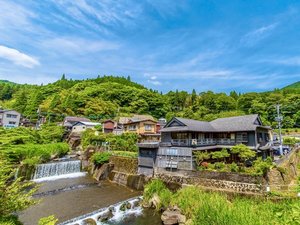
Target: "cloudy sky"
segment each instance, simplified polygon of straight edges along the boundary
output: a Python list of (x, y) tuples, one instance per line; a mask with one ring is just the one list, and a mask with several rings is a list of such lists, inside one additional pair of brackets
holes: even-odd
[(272, 90), (300, 80), (300, 1), (276, 0), (253, 0), (249, 1), (235, 0), (134, 0), (130, 1), (104, 0), (13, 0), (0, 0), (0, 79), (5, 79), (20, 83), (33, 83), (37, 84), (53, 82), (65, 73), (67, 78), (80, 79), (96, 77), (98, 75), (114, 75), (131, 76), (132, 80), (163, 92), (178, 89), (190, 91), (194, 88), (198, 91), (212, 90), (217, 92), (235, 90), (243, 92)]

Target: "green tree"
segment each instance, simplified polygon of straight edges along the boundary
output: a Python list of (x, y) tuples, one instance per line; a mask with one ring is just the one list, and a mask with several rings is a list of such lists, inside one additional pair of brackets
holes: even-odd
[(216, 151), (211, 153), (211, 158), (214, 159), (220, 159), (224, 160), (225, 163), (226, 159), (226, 158), (230, 156), (230, 155), (227, 150), (228, 149), (224, 148), (220, 151)]
[(210, 153), (209, 154), (206, 150), (205, 152), (199, 151), (195, 151), (194, 154), (196, 158), (197, 165), (199, 165), (200, 166), (202, 162), (204, 162), (206, 160), (210, 159), (211, 156)]
[(14, 213), (25, 209), (30, 206), (34, 204), (35, 202), (31, 197), (36, 190), (35, 188), (28, 190), (29, 187), (33, 184), (29, 182), (25, 183), (21, 182), (21, 178), (14, 180), (15, 171), (11, 165), (7, 161), (0, 157), (0, 215), (4, 217), (9, 217)]
[(231, 153), (235, 154), (239, 155), (238, 156), (242, 161), (243, 162), (256, 156), (256, 155), (255, 151), (252, 150), (247, 146), (243, 144), (238, 144), (240, 145), (233, 146), (231, 149)]

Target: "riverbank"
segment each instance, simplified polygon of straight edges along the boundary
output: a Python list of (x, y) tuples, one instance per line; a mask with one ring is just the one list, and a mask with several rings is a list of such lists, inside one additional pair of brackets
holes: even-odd
[(53, 214), (61, 222), (86, 214), (101, 208), (107, 207), (130, 198), (135, 197), (141, 194), (141, 192), (131, 190), (108, 181), (95, 182), (88, 174), (84, 177), (70, 178), (44, 182), (40, 183), (42, 185), (34, 196), (41, 202), (20, 213), (19, 216), (20, 221), (24, 223), (24, 225), (35, 225), (41, 217), (45, 217)]

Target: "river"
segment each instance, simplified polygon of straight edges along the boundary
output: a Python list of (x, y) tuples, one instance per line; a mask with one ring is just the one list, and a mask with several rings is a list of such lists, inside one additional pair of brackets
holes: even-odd
[[(37, 224), (39, 219), (53, 214), (58, 219), (60, 223), (77, 218), (84, 215), (112, 205), (117, 205), (117, 203), (140, 196), (141, 192), (131, 190), (125, 187), (114, 184), (108, 181), (103, 181), (99, 183), (95, 182), (89, 175), (82, 173), (76, 173), (72, 174), (62, 175), (70, 178), (65, 178), (57, 179), (57, 177), (51, 177), (48, 180), (44, 178), (38, 182), (40, 186), (34, 198), (40, 200), (37, 204), (18, 214), (20, 219), (25, 225), (33, 225)], [(122, 216), (121, 218), (112, 220), (105, 223), (99, 223), (97, 224), (132, 225), (161, 225), (160, 216), (152, 210), (144, 210), (140, 209), (132, 210), (132, 212)]]

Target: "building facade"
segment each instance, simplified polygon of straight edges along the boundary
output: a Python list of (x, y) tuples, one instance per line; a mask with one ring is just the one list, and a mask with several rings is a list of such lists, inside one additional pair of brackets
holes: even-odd
[[(257, 153), (258, 156), (266, 157), (272, 155), (270, 143), (272, 137), (270, 128), (263, 125), (259, 115), (248, 115), (246, 116), (241, 116), (217, 119), (210, 122), (179, 118), (176, 117), (171, 120), (160, 130), (161, 134), (161, 141), (158, 148), (154, 149), (147, 149), (150, 151), (156, 151), (155, 156), (155, 162), (154, 167), (159, 168), (173, 170), (194, 170), (196, 167), (196, 163), (193, 154), (196, 151), (206, 151), (208, 152), (220, 150), (225, 148), (230, 150), (233, 146), (240, 144), (244, 144)], [(143, 146), (144, 153), (146, 146)]]
[(7, 128), (9, 128), (18, 127), (20, 124), (21, 114), (14, 110), (0, 110), (0, 126)]

